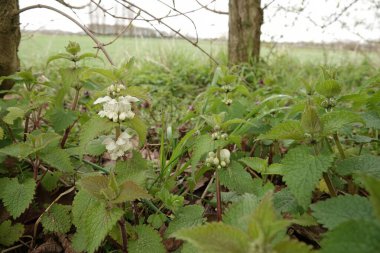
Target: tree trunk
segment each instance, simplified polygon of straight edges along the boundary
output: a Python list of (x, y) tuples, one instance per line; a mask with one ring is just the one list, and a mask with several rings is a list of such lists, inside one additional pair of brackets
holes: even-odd
[[(17, 54), (21, 36), (20, 32), (19, 21), (19, 15), (15, 15), (19, 9), (18, 0), (1, 0), (0, 3), (0, 76), (6, 76), (14, 73), (19, 70), (19, 60)], [(11, 81), (6, 80), (0, 84), (0, 90), (10, 89), (13, 84)], [(0, 94), (0, 98), (4, 95)]]
[(241, 63), (250, 63), (258, 61), (260, 53), (260, 44), (261, 26), (263, 23), (263, 11), (261, 7), (261, 0), (229, 0), (229, 31), (228, 48), (229, 64), (233, 65)]

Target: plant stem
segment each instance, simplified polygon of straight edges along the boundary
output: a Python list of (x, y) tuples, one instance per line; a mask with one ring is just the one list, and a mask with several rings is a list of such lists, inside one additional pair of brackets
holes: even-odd
[[(62, 149), (63, 148), (64, 148), (66, 142), (68, 138), (70, 132), (75, 123), (75, 121), (73, 124), (66, 128), (65, 132), (60, 145)], [(73, 103), (72, 104), (71, 110), (74, 111), (75, 111), (78, 103), (79, 97), (80, 89), (76, 89), (76, 91)]]
[(127, 233), (125, 227), (125, 220), (123, 216), (118, 222), (121, 232), (122, 236), (123, 249), (122, 250), (123, 253), (127, 253), (128, 252), (127, 247), (128, 242)]
[(343, 149), (341, 144), (339, 140), (338, 134), (336, 133), (334, 133), (333, 136), (334, 140), (339, 152), (342, 159), (345, 159), (346, 157)]
[(116, 138), (116, 142), (117, 140), (121, 134), (121, 129), (120, 125), (119, 125), (115, 127), (116, 132), (115, 136)]
[(335, 188), (328, 173), (324, 172), (326, 173), (323, 173), (323, 177), (326, 184), (328, 188), (329, 192), (332, 197), (336, 197), (337, 195), (336, 189)]
[(222, 220), (222, 208), (221, 193), (221, 189), (219, 175), (218, 169), (217, 168), (215, 172), (216, 182), (216, 189), (217, 207), (217, 220), (218, 222)]
[(35, 181), (37, 181), (38, 171), (40, 163), (39, 159), (37, 156), (36, 159), (33, 163), (33, 177)]
[(30, 117), (30, 113), (29, 112), (26, 116), (24, 130), (23, 141), (25, 142), (27, 137), (29, 124)]

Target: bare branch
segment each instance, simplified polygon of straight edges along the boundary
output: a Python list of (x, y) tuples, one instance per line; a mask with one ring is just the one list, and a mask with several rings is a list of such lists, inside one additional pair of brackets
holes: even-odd
[(71, 9), (83, 9), (87, 7), (88, 7), (91, 2), (89, 1), (87, 4), (79, 6), (74, 6), (70, 4), (66, 3), (66, 1), (64, 0), (55, 0), (59, 3)]
[(97, 46), (103, 53), (111, 65), (115, 65), (112, 60), (110, 56), (104, 47), (103, 43), (101, 43), (89, 29), (67, 14), (51, 6), (38, 4), (38, 5), (27, 6), (27, 7), (20, 9), (17, 13), (16, 11), (15, 15), (18, 15), (25, 11), (29, 10), (34, 9), (42, 8), (51, 10), (58, 13), (63, 16), (67, 18), (77, 25), (78, 26), (95, 42)]
[(208, 7), (211, 3), (215, 2), (217, 0), (214, 0), (209, 3), (205, 5), (201, 3), (197, 0), (195, 0), (198, 4), (199, 5), (204, 9), (218, 14), (226, 15), (230, 14), (227, 12), (218, 10), (212, 9)]

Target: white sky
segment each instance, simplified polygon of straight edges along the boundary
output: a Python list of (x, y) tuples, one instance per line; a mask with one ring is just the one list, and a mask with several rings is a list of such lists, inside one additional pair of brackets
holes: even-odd
[[(380, 0), (358, 0), (335, 22), (323, 29), (318, 27), (335, 19), (335, 15), (355, 0), (275, 0), (265, 11), (264, 24), (262, 28), (262, 39), (268, 41), (276, 41), (295, 42), (299, 41), (316, 42), (351, 41), (380, 40)], [(42, 9), (35, 9), (21, 13), (21, 26), (28, 30), (56, 29), (73, 32), (77, 32), (81, 30), (69, 20), (50, 10)], [(187, 15), (195, 22), (199, 38), (216, 38), (228, 35), (228, 16), (215, 14), (205, 10), (201, 10)], [(84, 24), (89, 24), (89, 8), (78, 10), (75, 13), (52, 0), (20, 0), (20, 8), (37, 4), (44, 4), (58, 8)], [(130, 1), (157, 16), (164, 16), (169, 12), (169, 8), (157, 0), (132, 0)], [(180, 16), (163, 20), (175, 29), (180, 31), (184, 34), (195, 36), (195, 30), (193, 24), (186, 17)], [(195, 9), (200, 6), (193, 0), (176, 0), (176, 8), (183, 12)], [(104, 0), (100, 2), (111, 12), (122, 14), (121, 5), (116, 9), (114, 0)], [(228, 0), (217, 0), (208, 7), (228, 12)], [(66, 2), (76, 5), (86, 4), (90, 0), (66, 0)], [(152, 27), (144, 21), (134, 21), (134, 25)], [(304, 11), (295, 13), (290, 11), (294, 7), (299, 8), (304, 7)], [(105, 23), (112, 24), (117, 22), (111, 17), (107, 17)], [(160, 30), (169, 31), (163, 26), (155, 23)], [(173, 0), (160, 0), (172, 6)], [(272, 0), (262, 0), (262, 7)], [(198, 0), (204, 4), (211, 2), (211, 0)], [(346, 22), (343, 28), (340, 21)]]

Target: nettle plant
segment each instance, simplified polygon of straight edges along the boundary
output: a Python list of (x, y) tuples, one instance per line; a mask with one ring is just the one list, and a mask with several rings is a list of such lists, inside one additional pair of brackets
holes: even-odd
[[(151, 98), (140, 86), (128, 85), (133, 59), (119, 67), (105, 68), (87, 67), (86, 60), (99, 60), (96, 54), (87, 53), (81, 54), (79, 44), (70, 42), (65, 52), (48, 58), (48, 66), (55, 69), (45, 76), (28, 70), (1, 79), (12, 79), (16, 83), (1, 102), (0, 155), (1, 160), (0, 197), (3, 206), (0, 227), (0, 244), (5, 247), (22, 247), (27, 244), (30, 249), (47, 250), (44, 239), (55, 240), (68, 251), (93, 252), (100, 250), (108, 252), (223, 252), (237, 253), (256, 252), (378, 252), (380, 231), (380, 162), (379, 158), (380, 96), (378, 76), (370, 79), (351, 95), (339, 81), (338, 75), (331, 71), (323, 70), (323, 76), (313, 85), (305, 82), (305, 88), (292, 93), (273, 83), (268, 84), (258, 79), (257, 84), (249, 85), (253, 78), (233, 69), (217, 68), (210, 84), (193, 102), (190, 108), (179, 122), (168, 122), (163, 114), (157, 136), (150, 137), (142, 104)], [(173, 127), (178, 123), (181, 134), (174, 134)], [(158, 142), (146, 143), (147, 137)], [(12, 246), (18, 241), (23, 241), (20, 245)]]

